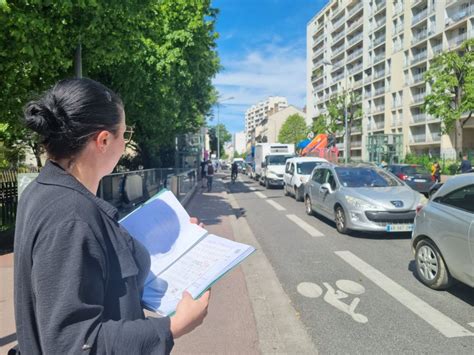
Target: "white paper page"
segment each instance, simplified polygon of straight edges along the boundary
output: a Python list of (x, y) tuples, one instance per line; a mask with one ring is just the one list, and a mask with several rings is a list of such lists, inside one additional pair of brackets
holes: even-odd
[(127, 216), (123, 218), (120, 222), (125, 229), (136, 239), (140, 241), (146, 247), (150, 254), (151, 258), (151, 275), (149, 275), (146, 282), (150, 282), (155, 276), (160, 273), (168, 266), (196, 243), (201, 238), (208, 232), (195, 224), (190, 223), (190, 217), (186, 211), (173, 194), (169, 191), (166, 191), (149, 200), (142, 206)]
[[(227, 271), (236, 259), (241, 260), (240, 255), (247, 254), (255, 249), (252, 247), (213, 235), (208, 235), (180, 259), (165, 271), (155, 280), (146, 286), (143, 298), (144, 303), (150, 308), (154, 309), (158, 309), (158, 312), (166, 315), (174, 312), (184, 290), (190, 292), (193, 297), (196, 297), (219, 277)], [(167, 289), (163, 297), (163, 289)]]

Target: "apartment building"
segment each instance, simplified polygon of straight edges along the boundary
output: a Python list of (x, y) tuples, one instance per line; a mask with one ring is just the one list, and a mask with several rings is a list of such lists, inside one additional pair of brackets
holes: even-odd
[(288, 103), (285, 97), (274, 96), (270, 96), (265, 100), (258, 103), (252, 106), (246, 111), (245, 116), (245, 131), (247, 139), (250, 139), (250, 133), (262, 120), (267, 119), (269, 114), (276, 112), (288, 107)]
[[(422, 107), (425, 95), (430, 91), (429, 84), (425, 83), (423, 75), (429, 69), (434, 56), (443, 51), (454, 50), (465, 40), (474, 36), (474, 0), (391, 0), (332, 0), (307, 24), (307, 116), (312, 117), (327, 113), (327, 105), (330, 98), (346, 89), (356, 93), (363, 112), (360, 121), (362, 129), (351, 132), (350, 158), (367, 160), (367, 136), (371, 134), (403, 134), (403, 153), (428, 153), (450, 157), (455, 155), (452, 136), (441, 135), (441, 121), (423, 112)], [(474, 148), (474, 119), (465, 126), (465, 142)], [(344, 137), (340, 134), (337, 141), (342, 142)]]

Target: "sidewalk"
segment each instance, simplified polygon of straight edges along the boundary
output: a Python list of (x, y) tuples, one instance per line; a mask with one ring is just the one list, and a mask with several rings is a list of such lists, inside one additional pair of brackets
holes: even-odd
[[(252, 245), (257, 248), (256, 252), (213, 286), (208, 314), (203, 324), (193, 332), (176, 340), (173, 354), (317, 354), (316, 350), (279, 282), (271, 266), (266, 258), (245, 219), (245, 211), (241, 210), (232, 194), (227, 194), (225, 182), (229, 180), (228, 172), (215, 174), (213, 191), (209, 192), (199, 186), (186, 208), (191, 216), (198, 217), (208, 231), (217, 235)], [(0, 290), (0, 354), (4, 354), (16, 341), (13, 312), (13, 281), (12, 254), (0, 256), (0, 279), (2, 283)]]

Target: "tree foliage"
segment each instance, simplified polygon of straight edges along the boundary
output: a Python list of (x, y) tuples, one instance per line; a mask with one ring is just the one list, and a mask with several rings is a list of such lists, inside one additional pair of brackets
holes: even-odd
[[(443, 133), (449, 133), (455, 130), (455, 147), (457, 152), (461, 152), (463, 146), (462, 141), (462, 135), (463, 127), (467, 121), (471, 118), (474, 110), (474, 39), (469, 39), (462, 44), (459, 50), (441, 53), (433, 61), (425, 75), (426, 80), (431, 84), (431, 93), (425, 97), (424, 109), (427, 113), (441, 119), (443, 124), (442, 127)], [(462, 116), (467, 113), (467, 118)]]
[(172, 145), (175, 135), (196, 130), (202, 125), (215, 99), (215, 95), (211, 80), (220, 68), (215, 47), (216, 34), (214, 28), (217, 10), (210, 8), (210, 0), (192, 1), (183, 0), (105, 1), (88, 0), (74, 1), (15, 0), (0, 6), (0, 76), (0, 119), (9, 125), (9, 135), (1, 137), (8, 143), (19, 142), (35, 147), (37, 143), (34, 137), (27, 135), (19, 121), (22, 106), (30, 99), (51, 86), (60, 79), (73, 76), (73, 56), (79, 42), (82, 46), (84, 75), (101, 82), (120, 94), (125, 104), (127, 122), (136, 125), (135, 146), (145, 167), (161, 165), (160, 154)]
[(288, 117), (282, 126), (279, 132), (278, 137), (278, 142), (287, 144), (291, 144), (291, 143), (295, 144), (305, 139), (308, 133), (308, 128), (304, 118), (298, 114), (293, 114)]
[(211, 153), (217, 153), (217, 133), (218, 131), (219, 139), (219, 144), (221, 157), (224, 152), (224, 147), (225, 143), (231, 141), (232, 137), (232, 136), (228, 131), (225, 126), (225, 125), (220, 123), (220, 124), (214, 126), (210, 126), (208, 130), (208, 132), (210, 139), (210, 145)]

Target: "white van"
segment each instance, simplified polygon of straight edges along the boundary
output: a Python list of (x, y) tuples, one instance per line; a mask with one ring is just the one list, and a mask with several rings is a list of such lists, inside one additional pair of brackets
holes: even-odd
[(303, 201), (304, 195), (304, 185), (308, 180), (314, 168), (318, 165), (323, 163), (327, 163), (326, 159), (315, 157), (294, 157), (296, 158), (291, 158), (286, 161), (285, 171), (284, 176), (284, 187), (285, 195), (293, 195), (297, 201)]

